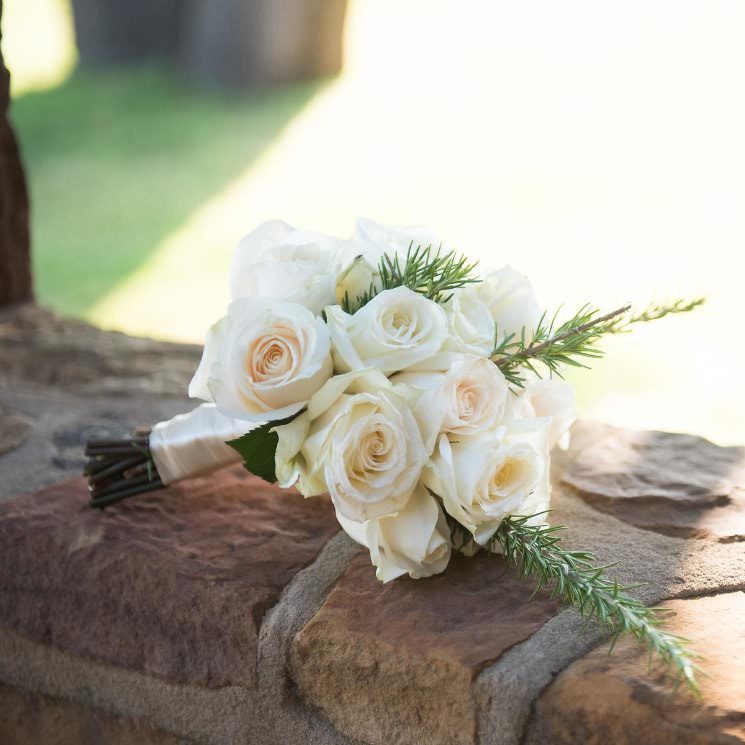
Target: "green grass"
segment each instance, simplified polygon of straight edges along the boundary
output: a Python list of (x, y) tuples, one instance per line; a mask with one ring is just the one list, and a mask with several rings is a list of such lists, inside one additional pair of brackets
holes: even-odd
[(146, 70), (78, 73), (58, 88), (19, 96), (10, 110), (21, 144), (31, 190), (33, 255), (37, 297), (42, 302), (66, 314), (83, 315), (99, 300), (143, 263), (164, 238), (184, 223), (191, 213), (232, 179), (249, 167), (284, 127), (320, 88), (318, 83), (298, 85), (277, 90), (233, 97), (194, 92), (164, 74)]

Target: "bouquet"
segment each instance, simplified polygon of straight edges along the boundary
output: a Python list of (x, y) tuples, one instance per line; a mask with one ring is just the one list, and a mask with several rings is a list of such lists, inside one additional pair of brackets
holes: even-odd
[(343, 531), (368, 549), (378, 578), (385, 583), (405, 574), (420, 579), (445, 571), (453, 553), (502, 553), (522, 574), (607, 627), (615, 638), (626, 631), (645, 642), (695, 688), (693, 654), (684, 641), (662, 630), (662, 610), (644, 606), (607, 575), (588, 552), (567, 550), (560, 544), (560, 526), (548, 525), (550, 451), (566, 442), (575, 414), (573, 390), (561, 377), (561, 369), (603, 356), (598, 343), (605, 335), (626, 332), (635, 324), (694, 309), (702, 300), (651, 306), (636, 314), (626, 305), (605, 314), (588, 305), (561, 321), (541, 309), (527, 279), (510, 267), (485, 271), (464, 256), (444, 248), (426, 229), (386, 227), (361, 218), (349, 241), (297, 230), (279, 221), (266, 222), (239, 242), (231, 270), (231, 302), (226, 314), (208, 332), (202, 359), (189, 387), (189, 395), (205, 402), (192, 411), (121, 441), (87, 443), (91, 506), (103, 508), (120, 500), (241, 461), (249, 471), (270, 482), (296, 489), (306, 497), (330, 498)]

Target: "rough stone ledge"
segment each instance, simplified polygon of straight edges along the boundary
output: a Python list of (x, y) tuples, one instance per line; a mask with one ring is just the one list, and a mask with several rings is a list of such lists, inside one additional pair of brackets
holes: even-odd
[(0, 385), (12, 384), (25, 389), (32, 387), (60, 388), (90, 396), (106, 396), (137, 391), (138, 395), (182, 397), (201, 357), (201, 349), (198, 345), (177, 344), (129, 336), (116, 332), (104, 331), (81, 321), (62, 319), (35, 305), (29, 304), (0, 310)]
[(109, 438), (121, 437), (141, 425), (168, 419), (193, 407), (195, 403), (184, 396), (180, 398), (138, 396), (134, 390), (127, 394), (94, 397), (73, 393), (57, 388), (23, 388), (10, 382), (0, 384), (0, 404), (11, 416), (22, 418), (30, 427), (16, 447), (2, 454), (0, 464), (0, 500), (54, 483), (81, 472), (84, 464), (83, 447), (85, 440), (92, 437)]
[[(81, 707), (94, 718), (111, 716), (148, 725), (142, 740), (159, 743), (157, 737), (175, 737), (194, 745), (354, 745), (353, 732), (342, 722), (338, 730), (314, 701), (329, 710), (317, 682), (296, 674), (296, 650), (315, 635), (323, 642), (321, 618), (327, 602), (350, 570), (380, 591), (367, 560), (355, 558), (360, 550), (342, 534), (320, 542), (310, 565), (285, 577), (257, 615), (266, 611), (250, 654), (234, 659), (241, 684), (210, 687), (187, 676), (181, 683), (144, 672), (150, 665), (126, 669), (120, 661), (95, 661), (54, 645), (60, 640), (42, 635), (34, 642), (22, 627), (15, 632), (0, 625), (0, 682), (53, 699), (43, 705)], [(182, 392), (199, 357), (199, 350), (125, 337), (58, 320), (28, 307), (15, 315), (0, 311), (0, 407), (31, 424), (24, 440), (0, 456), (0, 498), (54, 482), (79, 469), (81, 440), (92, 434), (118, 434), (136, 425), (166, 418), (190, 407)], [(712, 596), (745, 588), (745, 553), (741, 543), (673, 537), (598, 509), (560, 480), (580, 454), (618, 429), (585, 422), (574, 427), (572, 449), (554, 454), (554, 522), (568, 524), (567, 544), (594, 550), (601, 562), (621, 560), (620, 580), (651, 583), (637, 592), (649, 604), (669, 598)], [(541, 703), (559, 674), (597, 647), (603, 636), (592, 627), (580, 633), (581, 622), (573, 611), (562, 611), (495, 656), (485, 643), (469, 674), (451, 677), (454, 695), (470, 701), (470, 721), (454, 741), (492, 745), (517, 745), (545, 725), (546, 708)], [(336, 617), (337, 646), (331, 651), (342, 660), (377, 636), (376, 655), (355, 691), (362, 725), (373, 731), (381, 710), (365, 706), (365, 698), (386, 682), (380, 671), (398, 664), (400, 686), (428, 679), (430, 662), (448, 654), (433, 638), (427, 620), (395, 628), (373, 604), (355, 607), (355, 614), (367, 613), (367, 631), (352, 638), (341, 614)], [(418, 713), (413, 708), (408, 725), (400, 727), (388, 711), (390, 743), (421, 745), (432, 724), (424, 722), (420, 731), (410, 725)], [(490, 610), (488, 586), (457, 603), (462, 631), (470, 617)], [(462, 708), (441, 706), (442, 733), (455, 731)], [(418, 597), (437, 579), (396, 583), (393, 595), (410, 586)], [(95, 627), (101, 620), (81, 613), (66, 620)], [(453, 598), (468, 584), (456, 581), (456, 571), (439, 579), (453, 584)], [(665, 491), (666, 470), (647, 469)], [(468, 669), (450, 654), (451, 671)], [(255, 623), (250, 609), (239, 604), (248, 624)], [(188, 549), (190, 531), (185, 531), (180, 549)], [(54, 365), (34, 363), (46, 354)], [(209, 655), (207, 643), (194, 654)], [(123, 745), (110, 736), (105, 745)], [(138, 538), (151, 544), (157, 535)], [(162, 496), (164, 507), (174, 492)], [(287, 512), (284, 500), (276, 508)], [(55, 590), (64, 596), (65, 584)], [(62, 515), (60, 526), (71, 518)]]
[[(306, 700), (323, 708), (341, 730), (372, 743), (417, 743), (412, 722), (403, 722), (395, 705), (389, 711), (395, 715), (396, 726), (387, 729), (379, 706), (359, 696), (347, 717), (338, 702), (340, 694), (351, 696), (356, 691), (395, 691), (408, 682), (432, 678), (426, 667), (429, 654), (439, 655), (434, 641), (429, 653), (420, 648), (429, 633), (426, 619), (386, 630), (386, 615), (375, 602), (358, 597), (348, 617), (323, 610), (328, 603), (335, 606), (335, 589), (314, 619), (306, 625), (296, 639), (291, 652), (292, 672)], [(572, 526), (566, 533), (566, 544), (593, 550), (601, 563), (621, 561), (617, 574), (624, 583), (648, 582), (647, 586), (634, 591), (647, 603), (659, 603), (673, 597), (694, 597), (745, 588), (745, 555), (740, 544), (686, 540), (639, 528), (593, 509), (570, 488), (561, 485), (561, 476), (569, 463), (607, 427), (590, 423), (577, 425), (572, 450), (554, 455), (553, 522)], [(595, 627), (584, 628), (576, 612), (568, 609), (551, 618), (527, 639), (508, 649), (469, 682), (452, 674), (450, 681), (459, 698), (471, 696), (475, 706), (476, 732), (471, 732), (469, 707), (439, 706), (436, 733), (431, 734), (431, 723), (422, 723), (429, 742), (477, 742), (481, 745), (518, 745), (524, 736), (534, 702), (562, 669), (594, 648), (605, 637)], [(426, 705), (409, 691), (401, 700), (409, 702), (411, 717), (425, 717)], [(357, 576), (351, 584), (342, 577), (337, 587), (347, 588), (364, 580)], [(364, 617), (368, 631), (361, 630), (354, 614)], [(381, 634), (391, 640), (387, 647), (374, 640)], [(479, 612), (483, 607), (476, 596), (468, 600)], [(432, 688), (432, 707), (440, 701)], [(347, 693), (340, 689), (351, 674)], [(418, 589), (423, 581), (409, 582)], [(458, 582), (452, 588), (457, 598)]]
[[(22, 691), (35, 692), (108, 716), (149, 723), (157, 730), (158, 737), (170, 733), (199, 745), (276, 745), (280, 742), (313, 745), (358, 745), (356, 741), (338, 732), (320, 712), (303, 704), (286, 673), (287, 648), (296, 631), (318, 609), (329, 586), (334, 582), (358, 547), (342, 534), (338, 534), (324, 548), (316, 561), (297, 575), (285, 589), (277, 604), (267, 613), (259, 642), (259, 687), (253, 691), (239, 685), (216, 688), (178, 684), (130, 670), (93, 662), (0, 629), (0, 676), (5, 683)], [(120, 745), (116, 740), (100, 740), (107, 745)]]
[(686, 434), (622, 430), (606, 426), (598, 431), (596, 439), (571, 462), (562, 477), (562, 482), (572, 487), (594, 508), (638, 527), (673, 536), (718, 540), (722, 542), (745, 541), (745, 447), (719, 447), (702, 438)]
[(4, 683), (19, 689), (62, 699), (116, 716), (143, 720), (164, 731), (208, 745), (233, 745), (251, 742), (253, 723), (261, 717), (254, 692), (235, 686), (216, 689), (176, 684), (133, 671), (96, 663), (30, 640), (12, 632), (0, 630), (0, 674)]
[(113, 745), (138, 745), (144, 741), (153, 745), (193, 745), (193, 741), (183, 739), (157, 729), (143, 720), (121, 717), (93, 709), (61, 699), (0, 685), (0, 729), (3, 745), (28, 745), (32, 743), (47, 743), (85, 745), (99, 745), (103, 742)]
[(324, 500), (304, 500), (300, 495), (281, 491), (236, 466), (209, 477), (183, 482), (99, 512), (87, 507), (87, 489), (81, 477), (0, 503), (0, 582), (4, 587), (0, 605), (0, 626), (90, 659), (159, 676), (175, 681), (215, 687), (230, 685), (255, 686), (258, 629), (265, 611), (275, 603), (285, 585), (316, 556), (338, 529), (333, 512)]
[[(694, 541), (671, 537), (635, 527), (603, 513), (598, 513), (571, 489), (561, 485), (561, 477), (569, 463), (602, 433), (616, 428), (582, 421), (573, 427), (572, 448), (567, 452), (554, 452), (554, 484), (552, 522), (571, 526), (565, 539), (567, 544), (588, 549), (594, 552), (601, 563), (621, 562), (615, 574), (626, 584), (648, 583), (633, 592), (646, 603), (666, 605), (667, 599), (696, 597), (745, 589), (745, 552), (740, 544), (724, 544), (711, 541)], [(566, 609), (536, 632), (531, 638), (508, 651), (493, 665), (482, 672), (476, 682), (479, 721), (478, 733), (480, 745), (520, 745), (535, 701), (560, 671), (595, 647), (605, 636), (595, 626), (585, 628), (575, 610)]]
[(699, 663), (703, 674), (698, 677), (702, 696), (697, 699), (683, 686), (676, 690), (670, 683), (663, 666), (656, 660), (650, 669), (645, 650), (628, 638), (619, 640), (611, 657), (606, 643), (573, 663), (556, 678), (536, 702), (525, 745), (573, 745), (579, 741), (588, 745), (679, 745), (731, 745), (745, 742), (745, 677), (742, 672), (745, 661), (745, 592), (737, 592), (684, 600), (675, 600), (665, 603), (672, 613), (667, 623), (672, 631), (692, 640), (703, 656)]

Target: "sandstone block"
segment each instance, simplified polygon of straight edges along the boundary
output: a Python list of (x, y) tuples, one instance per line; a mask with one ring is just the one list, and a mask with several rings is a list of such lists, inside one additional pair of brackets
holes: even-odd
[(98, 512), (87, 507), (87, 487), (81, 477), (26, 495), (21, 495), (0, 504), (0, 625), (23, 636), (82, 657), (180, 682), (211, 687), (231, 685), (256, 686), (257, 635), (263, 615), (298, 571), (313, 561), (322, 547), (338, 530), (333, 512), (323, 500), (309, 500), (268, 485), (237, 466), (209, 478), (192, 480)]
[(702, 438), (684, 434), (634, 431), (606, 427), (600, 430), (596, 441), (581, 451), (563, 475), (563, 481), (576, 489), (587, 502), (597, 509), (638, 527), (674, 536), (694, 538), (708, 538), (724, 542), (745, 540), (745, 447), (719, 447)]
[(674, 688), (661, 665), (656, 662), (649, 668), (645, 650), (628, 638), (619, 641), (612, 656), (608, 654), (608, 645), (604, 645), (575, 662), (559, 675), (538, 701), (528, 743), (532, 745), (547, 743), (554, 745), (682, 745), (732, 745), (745, 742), (745, 609), (745, 592), (735, 592), (701, 598), (670, 601), (664, 605), (672, 610), (669, 629), (692, 640), (696, 650), (703, 655), (700, 665), (705, 675), (699, 675), (702, 696), (698, 700), (684, 687)]
[(0, 684), (0, 741), (5, 745), (126, 745), (192, 745), (188, 741), (157, 729), (140, 720), (119, 717), (100, 710), (95, 710), (61, 699), (23, 691)]
[(544, 596), (529, 600), (533, 588), (508, 571), (500, 556), (455, 557), (444, 574), (422, 580), (403, 578), (384, 585), (377, 581), (368, 556), (362, 554), (352, 562), (313, 619), (298, 633), (290, 653), (294, 678), (309, 701), (323, 710), (340, 730), (369, 744), (388, 745), (421, 743), (459, 745), (475, 742), (476, 721), (471, 682), (481, 669), (495, 661), (506, 650), (529, 637), (556, 613), (558, 604)]

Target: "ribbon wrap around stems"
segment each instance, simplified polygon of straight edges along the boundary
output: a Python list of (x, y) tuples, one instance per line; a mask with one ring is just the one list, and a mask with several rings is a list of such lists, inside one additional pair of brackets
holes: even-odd
[(219, 412), (214, 404), (204, 403), (192, 411), (154, 425), (149, 440), (150, 450), (160, 478), (166, 485), (183, 479), (210, 473), (242, 460), (240, 454), (225, 443), (243, 435), (261, 425), (256, 423), (229, 417)]

